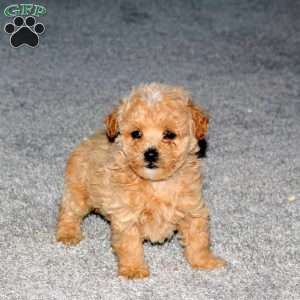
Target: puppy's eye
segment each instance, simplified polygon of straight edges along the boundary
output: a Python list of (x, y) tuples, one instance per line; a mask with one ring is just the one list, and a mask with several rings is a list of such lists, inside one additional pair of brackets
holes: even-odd
[(140, 130), (136, 130), (131, 132), (131, 137), (134, 139), (140, 139), (142, 136), (142, 132)]
[(165, 130), (163, 133), (163, 138), (167, 140), (172, 140), (176, 138), (176, 134), (173, 132), (169, 130)]

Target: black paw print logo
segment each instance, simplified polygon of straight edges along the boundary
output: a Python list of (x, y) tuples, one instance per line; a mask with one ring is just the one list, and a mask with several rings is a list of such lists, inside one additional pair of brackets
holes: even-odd
[(29, 15), (25, 20), (19, 16), (14, 18), (13, 23), (7, 23), (4, 29), (6, 33), (11, 34), (10, 41), (12, 47), (18, 47), (22, 45), (27, 45), (31, 47), (36, 47), (39, 42), (39, 35), (45, 31), (45, 26), (41, 23), (36, 23), (35, 18)]

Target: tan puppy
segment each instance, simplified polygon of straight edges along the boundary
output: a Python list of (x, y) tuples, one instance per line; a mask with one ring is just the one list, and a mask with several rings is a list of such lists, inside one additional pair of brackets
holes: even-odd
[(208, 213), (202, 198), (202, 182), (200, 170), (201, 164), (196, 156), (197, 140), (203, 138), (208, 128), (208, 118), (203, 111), (193, 104), (188, 93), (181, 87), (151, 83), (134, 88), (128, 97), (124, 98), (121, 103), (106, 119), (106, 133), (99, 132), (82, 142), (71, 155), (67, 163), (64, 193), (60, 210), (56, 236), (57, 240), (69, 245), (77, 244), (82, 238), (80, 226), (83, 217), (93, 210), (100, 213), (111, 222), (112, 232), (112, 246), (118, 258), (119, 274), (129, 278), (141, 278), (149, 275), (148, 266), (144, 263), (143, 241), (162, 242), (172, 236), (175, 230), (178, 230), (185, 248), (184, 255), (193, 268), (211, 269), (223, 266), (225, 262), (213, 255), (209, 248)]

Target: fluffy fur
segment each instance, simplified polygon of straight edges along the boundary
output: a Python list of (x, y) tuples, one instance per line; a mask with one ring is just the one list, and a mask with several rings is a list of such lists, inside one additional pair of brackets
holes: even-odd
[[(80, 226), (83, 217), (92, 211), (98, 212), (110, 221), (112, 230), (112, 247), (118, 259), (119, 274), (129, 278), (141, 278), (149, 275), (149, 270), (144, 261), (143, 248), (143, 241), (162, 242), (172, 236), (177, 229), (181, 237), (185, 256), (190, 265), (195, 268), (211, 269), (223, 266), (225, 261), (213, 255), (209, 248), (208, 213), (202, 198), (201, 188), (202, 182), (200, 169), (202, 164), (195, 154), (198, 140), (204, 137), (208, 129), (208, 117), (200, 108), (194, 105), (188, 92), (180, 87), (151, 83), (134, 88), (105, 120), (106, 132), (98, 132), (77, 146), (69, 158), (66, 169), (64, 193), (60, 209), (56, 236), (57, 240), (69, 245), (77, 244), (82, 238)], [(157, 157), (150, 156), (150, 162), (145, 153), (150, 149), (155, 151)]]

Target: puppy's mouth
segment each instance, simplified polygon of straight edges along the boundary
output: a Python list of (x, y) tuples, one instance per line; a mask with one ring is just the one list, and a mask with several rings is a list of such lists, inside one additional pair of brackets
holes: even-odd
[(150, 169), (155, 169), (159, 167), (155, 164), (156, 163), (151, 162), (147, 164), (146, 163), (145, 168)]

